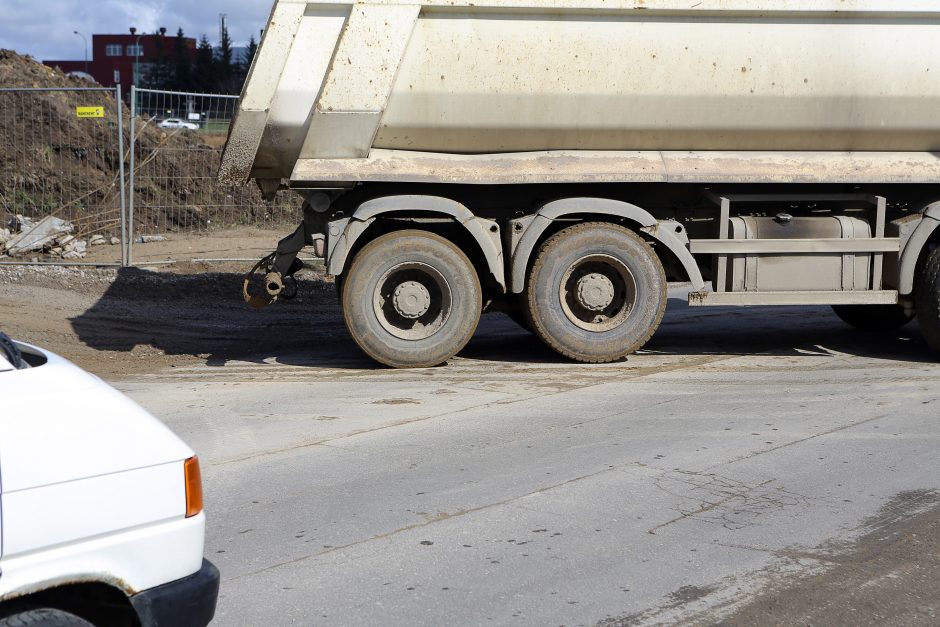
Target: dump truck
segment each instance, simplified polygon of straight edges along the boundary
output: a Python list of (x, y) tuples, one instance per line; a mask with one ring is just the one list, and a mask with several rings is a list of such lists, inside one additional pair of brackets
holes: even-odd
[(267, 197), (291, 189), (302, 198), (302, 224), (255, 268), (264, 277), (263, 290), (244, 288), (252, 305), (268, 305), (290, 288), (299, 250), (314, 244), (336, 280), (345, 323), (356, 343), (373, 359), (393, 367), (425, 367), (443, 363), (465, 347), (485, 310), (504, 311), (567, 359), (605, 363), (628, 356), (648, 342), (663, 318), (669, 282), (687, 282), (689, 306), (830, 305), (847, 324), (870, 331), (897, 329), (917, 316), (926, 343), (940, 351), (940, 3), (935, 0), (473, 0), (276, 0), (239, 102), (218, 175), (223, 182), (255, 181)]

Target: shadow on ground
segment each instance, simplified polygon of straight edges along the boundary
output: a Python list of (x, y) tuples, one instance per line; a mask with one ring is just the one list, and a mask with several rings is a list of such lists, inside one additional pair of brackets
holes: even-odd
[[(670, 355), (745, 355), (764, 354), (778, 356), (847, 354), (895, 361), (934, 362), (939, 359), (922, 340), (915, 322), (899, 330), (883, 333), (862, 332), (846, 325), (827, 307), (758, 307), (740, 308), (724, 307), (690, 308), (684, 296), (669, 299), (667, 310), (660, 328), (641, 352)], [(531, 334), (523, 331), (504, 316), (488, 316), (494, 320), (488, 324), (485, 317), (474, 339), (462, 353), (464, 357), (497, 361), (521, 361), (541, 363), (564, 362)]]
[[(261, 310), (248, 309), (241, 297), (242, 275), (226, 273), (172, 274), (122, 268), (113, 282), (92, 307), (69, 321), (82, 343), (96, 350), (128, 352), (138, 347), (150, 347), (169, 355), (188, 355), (205, 359), (207, 364), (221, 366), (231, 360), (258, 362), (274, 360), (280, 363), (316, 367), (370, 369), (379, 367), (362, 353), (347, 334), (332, 283), (325, 282), (315, 274), (300, 275), (298, 297)], [(920, 338), (915, 324), (889, 334), (860, 333), (844, 325), (828, 308), (812, 307), (749, 308), (689, 308), (684, 299), (671, 298), (662, 326), (644, 350), (651, 353), (686, 355), (744, 355), (751, 354), (794, 355), (843, 353), (893, 360), (934, 362), (936, 358)], [(465, 358), (493, 361), (533, 363), (566, 363), (534, 337), (501, 314), (484, 315), (475, 337), (461, 354)]]
[(228, 273), (171, 274), (128, 268), (119, 270), (114, 281), (91, 308), (70, 320), (73, 329), (84, 345), (103, 351), (128, 352), (138, 347), (151, 347), (170, 355), (188, 355), (203, 358), (210, 365), (223, 365), (230, 360), (259, 362), (288, 355), (304, 355), (306, 364), (359, 368), (376, 367), (358, 349), (346, 333), (333, 286), (314, 275), (300, 276), (298, 297), (293, 300), (278, 302), (265, 310), (250, 309), (242, 299), (242, 275)]

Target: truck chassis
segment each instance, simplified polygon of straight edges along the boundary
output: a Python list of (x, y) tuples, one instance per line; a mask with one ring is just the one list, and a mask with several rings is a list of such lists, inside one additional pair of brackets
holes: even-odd
[(940, 350), (939, 280), (940, 202), (931, 202), (932, 185), (707, 185), (674, 183), (472, 185), (408, 183), (358, 183), (349, 190), (294, 184), (305, 197), (303, 222), (293, 234), (282, 241), (267, 267), (268, 304), (283, 290), (283, 280), (298, 269), (296, 255), (304, 245), (319, 245), (329, 274), (336, 276), (345, 322), (357, 344), (374, 359), (392, 367), (426, 367), (443, 363), (467, 344), (483, 311), (503, 310), (564, 357), (585, 362), (615, 361), (641, 348), (654, 333), (664, 314), (668, 282), (690, 283), (689, 306), (830, 305), (849, 324), (867, 330), (892, 330), (917, 317), (929, 345)]

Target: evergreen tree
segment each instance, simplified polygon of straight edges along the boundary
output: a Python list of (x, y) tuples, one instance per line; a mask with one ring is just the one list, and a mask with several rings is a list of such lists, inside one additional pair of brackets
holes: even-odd
[(242, 67), (243, 65), (245, 75), (247, 75), (258, 49), (258, 43), (252, 34), (241, 61)]
[(215, 91), (218, 85), (218, 80), (217, 65), (214, 56), (214, 50), (206, 35), (202, 35), (197, 48), (195, 64), (193, 70), (193, 90), (205, 93), (210, 93)]
[(167, 48), (167, 40), (162, 34), (156, 38), (155, 45), (155, 52), (149, 56), (147, 71), (142, 81), (142, 86), (153, 89), (174, 89), (174, 69)]
[(252, 62), (257, 53), (258, 43), (252, 35), (246, 48), (242, 54), (234, 69), (233, 81), (231, 87), (232, 89), (227, 93), (236, 94), (240, 93), (246, 80), (251, 67)]
[(171, 89), (178, 91), (190, 91), (193, 85), (192, 76), (192, 61), (189, 50), (187, 48), (184, 33), (182, 27), (178, 31), (174, 41), (174, 52), (173, 61), (175, 66)]

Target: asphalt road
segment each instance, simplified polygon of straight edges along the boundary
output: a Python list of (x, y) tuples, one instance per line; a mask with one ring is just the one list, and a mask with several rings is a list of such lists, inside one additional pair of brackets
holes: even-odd
[(203, 465), (209, 523), (206, 553), (224, 575), (217, 625), (328, 624), (368, 625), (585, 624), (807, 622), (838, 624), (937, 622), (937, 521), (940, 516), (940, 366), (917, 334), (916, 326), (883, 336), (850, 331), (825, 308), (691, 310), (674, 298), (663, 326), (645, 351), (620, 364), (584, 366), (563, 362), (503, 316), (486, 316), (472, 344), (446, 367), (400, 372), (373, 367), (333, 325), (316, 340), (317, 350), (173, 368), (123, 379), (116, 385), (165, 421), (199, 452)]

